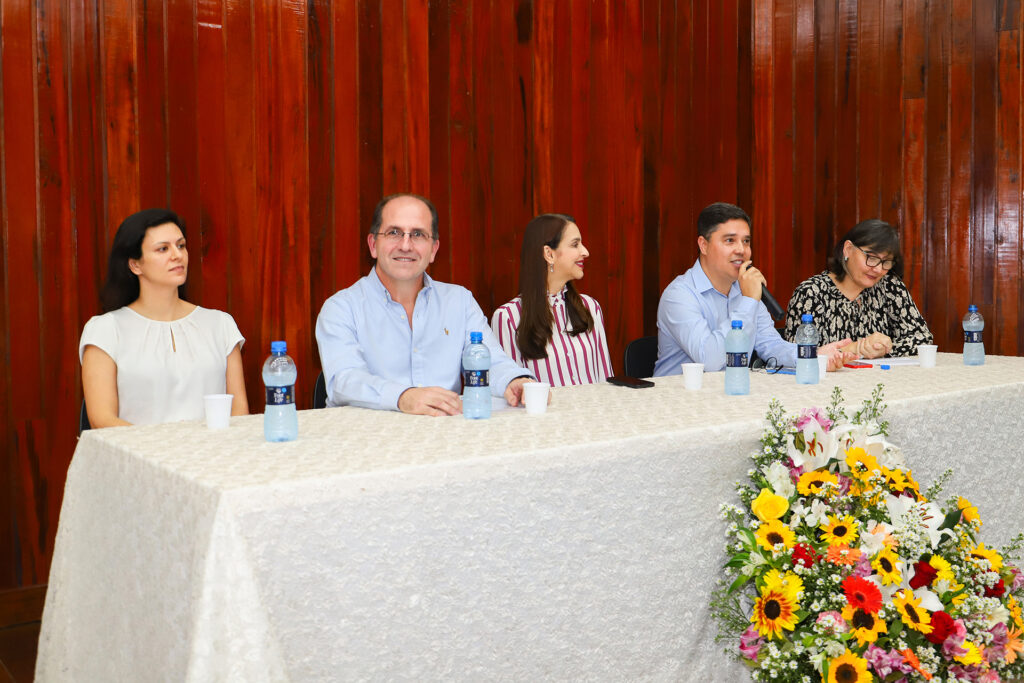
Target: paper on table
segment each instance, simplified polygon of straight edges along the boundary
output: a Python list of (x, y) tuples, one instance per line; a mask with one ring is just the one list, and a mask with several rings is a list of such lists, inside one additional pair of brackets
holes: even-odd
[(913, 366), (920, 365), (919, 357), (913, 356), (911, 357), (877, 358), (878, 359), (858, 359), (857, 362), (869, 364), (876, 366), (886, 364), (884, 365), (897, 366)]

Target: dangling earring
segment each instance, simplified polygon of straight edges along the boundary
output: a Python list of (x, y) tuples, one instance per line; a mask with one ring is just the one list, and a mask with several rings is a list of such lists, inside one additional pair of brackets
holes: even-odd
[(844, 263), (847, 262), (848, 262), (849, 258), (850, 257), (846, 256), (844, 258)]
[(553, 273), (553, 264), (549, 264), (549, 273)]

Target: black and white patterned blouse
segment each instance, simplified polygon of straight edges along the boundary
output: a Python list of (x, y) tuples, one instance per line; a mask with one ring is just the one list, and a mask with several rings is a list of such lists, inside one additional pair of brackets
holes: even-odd
[(784, 337), (792, 342), (803, 313), (811, 313), (820, 335), (822, 345), (848, 337), (854, 341), (879, 331), (891, 338), (893, 344), (890, 357), (916, 355), (918, 344), (932, 344), (933, 336), (902, 280), (890, 273), (873, 286), (862, 291), (854, 301), (849, 300), (839, 289), (826, 271), (811, 277), (797, 286), (789, 302)]

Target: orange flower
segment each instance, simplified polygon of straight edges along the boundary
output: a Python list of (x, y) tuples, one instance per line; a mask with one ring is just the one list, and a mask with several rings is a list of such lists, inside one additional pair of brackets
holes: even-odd
[(827, 561), (837, 565), (846, 565), (851, 566), (856, 565), (862, 555), (862, 551), (856, 548), (852, 548), (845, 544), (837, 544), (828, 546), (826, 557)]
[(1007, 663), (1013, 663), (1017, 658), (1019, 653), (1024, 653), (1024, 640), (1021, 639), (1024, 635), (1024, 631), (1016, 628), (1009, 631), (1008, 638), (1005, 648), (1005, 659)]
[(913, 650), (909, 649), (902, 650), (901, 653), (904, 657), (904, 661), (915, 670), (919, 673), (927, 680), (931, 680), (933, 676), (929, 673), (921, 668), (920, 661)]

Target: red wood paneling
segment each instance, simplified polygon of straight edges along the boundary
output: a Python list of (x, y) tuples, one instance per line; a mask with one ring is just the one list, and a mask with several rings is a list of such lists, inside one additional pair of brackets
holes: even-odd
[(259, 369), (271, 339), (285, 338), (300, 367), (300, 407), (306, 407), (319, 364), (312, 327), (324, 299), (371, 267), (365, 238), (373, 207), (384, 193), (408, 190), (430, 195), (439, 209), (442, 247), (431, 274), (470, 287), (487, 313), (516, 293), (521, 229), (536, 212), (557, 211), (575, 214), (592, 255), (581, 288), (603, 303), (614, 363), (628, 340), (653, 331), (661, 288), (694, 262), (696, 214), (709, 201), (739, 201), (755, 218), (755, 257), (780, 298), (822, 266), (836, 236), (864, 218), (876, 216), (898, 223), (906, 246), (908, 282), (943, 351), (959, 349), (959, 318), (969, 302), (979, 303), (988, 320), (991, 353), (1024, 352), (1022, 294), (1020, 3), (991, 0), (725, 0), (529, 0), (385, 1), (155, 0), (139, 3), (0, 3), (0, 151), (3, 236), (0, 352), (10, 360), (0, 380), (4, 450), (0, 454), (0, 589), (45, 580), (80, 395), (76, 336), (95, 312), (111, 236), (124, 215), (150, 204), (171, 206), (187, 221), (192, 264), (188, 293), (193, 302), (230, 311), (248, 340), (243, 356), (252, 409), (261, 410)]

